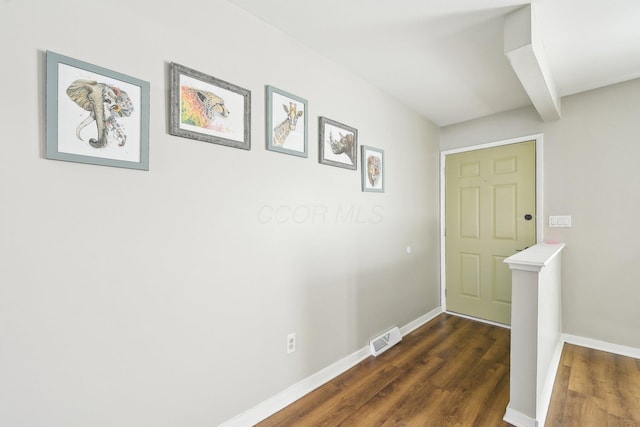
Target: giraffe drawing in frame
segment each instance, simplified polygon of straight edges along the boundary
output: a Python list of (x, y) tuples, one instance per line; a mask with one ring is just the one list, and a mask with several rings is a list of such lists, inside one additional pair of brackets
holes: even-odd
[(278, 147), (282, 147), (285, 143), (288, 136), (289, 136), (290, 132), (295, 130), (298, 118), (302, 116), (304, 112), (297, 110), (297, 104), (293, 102), (289, 102), (289, 107), (285, 104), (283, 104), (284, 109), (287, 114), (287, 116), (281, 123), (274, 127), (274, 136), (273, 145)]

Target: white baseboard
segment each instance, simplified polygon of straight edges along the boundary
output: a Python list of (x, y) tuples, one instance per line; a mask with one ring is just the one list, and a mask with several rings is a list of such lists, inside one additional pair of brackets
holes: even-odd
[(436, 308), (425, 314), (421, 316), (417, 319), (402, 327), (400, 329), (402, 336), (407, 335), (434, 318), (443, 312), (442, 307), (436, 307)]
[(538, 422), (534, 419), (518, 411), (511, 409), (510, 405), (509, 405), (503, 418), (504, 421), (517, 427), (538, 427)]
[(563, 341), (567, 343), (589, 348), (638, 359), (640, 359), (640, 348), (630, 347), (606, 342), (594, 339), (577, 336), (564, 333), (562, 336)]
[(359, 350), (295, 384), (274, 396), (264, 401), (247, 411), (221, 424), (220, 427), (243, 427), (252, 426), (274, 414), (324, 384), (356, 365), (371, 355), (369, 345)]
[[(369, 344), (353, 353), (295, 384), (245, 412), (234, 417), (221, 424), (220, 427), (243, 427), (252, 426), (274, 414), (312, 391), (330, 381), (359, 363), (371, 355)], [(441, 306), (433, 310), (404, 326), (400, 328), (402, 335), (406, 335), (434, 318), (442, 312)]]
[(455, 312), (448, 311), (444, 311), (448, 314), (459, 317), (478, 322), (485, 323), (490, 325), (499, 327), (507, 329), (511, 329), (511, 326), (506, 324), (496, 322), (485, 319), (475, 317)]

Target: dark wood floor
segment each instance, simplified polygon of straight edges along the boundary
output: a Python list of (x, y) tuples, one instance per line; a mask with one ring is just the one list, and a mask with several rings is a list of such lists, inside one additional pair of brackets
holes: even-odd
[[(510, 330), (446, 314), (442, 314), (404, 338), (402, 342), (376, 358), (370, 357), (353, 368), (260, 423), (258, 427), (279, 426), (407, 426), (505, 427), (510, 425), (502, 420), (509, 398), (509, 362)], [(640, 361), (590, 350), (585, 354), (576, 346), (567, 346), (564, 352), (549, 413), (547, 426), (595, 426), (640, 426)], [(612, 382), (612, 375), (619, 379)]]
[(546, 423), (546, 427), (575, 426), (640, 426), (640, 360), (577, 346), (565, 344), (554, 387), (552, 399)]
[(345, 373), (259, 424), (260, 427), (277, 426), (509, 426), (501, 420), (509, 399), (509, 330), (443, 314), (403, 338), (402, 342), (376, 358), (370, 357)]

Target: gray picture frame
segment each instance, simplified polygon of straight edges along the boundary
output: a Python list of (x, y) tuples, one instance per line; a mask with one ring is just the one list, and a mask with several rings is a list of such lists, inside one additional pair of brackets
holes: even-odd
[(357, 137), (358, 133), (357, 129), (320, 115), (319, 120), (319, 163), (332, 166), (353, 170), (357, 170), (358, 146)]
[(176, 63), (170, 63), (170, 114), (169, 133), (176, 136), (246, 150), (251, 150), (251, 91), (241, 87), (198, 71)]
[(368, 146), (361, 145), (361, 160), (362, 192), (373, 192), (384, 193), (385, 189), (385, 167), (384, 150)]
[[(308, 154), (308, 101), (305, 99), (270, 85), (265, 85), (266, 113), (265, 128), (266, 150), (307, 158)], [(300, 117), (303, 121), (304, 126), (300, 127)]]
[(150, 86), (148, 82), (102, 67), (53, 52), (46, 51), (46, 143), (45, 158), (49, 159), (141, 170), (149, 170), (149, 138)]

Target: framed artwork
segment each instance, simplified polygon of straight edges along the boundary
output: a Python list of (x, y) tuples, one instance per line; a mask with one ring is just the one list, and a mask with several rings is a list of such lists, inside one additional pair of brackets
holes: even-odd
[(369, 192), (384, 192), (384, 152), (383, 150), (367, 146), (362, 146), (361, 160), (362, 162), (362, 191)]
[(55, 53), (47, 50), (46, 103), (47, 116), (46, 131), (46, 158), (51, 159), (108, 166), (145, 170), (149, 170), (149, 83), (130, 76)]
[(308, 106), (308, 102), (304, 99), (267, 84), (266, 89), (266, 149), (269, 150), (304, 157), (308, 157), (308, 116), (307, 112)]
[(251, 118), (251, 95), (249, 90), (240, 87), (197, 71), (175, 63), (170, 63), (170, 118), (169, 133), (181, 137), (248, 150), (251, 148), (251, 132), (250, 128)]
[(319, 162), (323, 164), (355, 170), (357, 169), (357, 131), (356, 129), (324, 117), (319, 117)]

